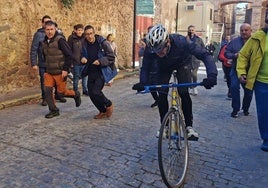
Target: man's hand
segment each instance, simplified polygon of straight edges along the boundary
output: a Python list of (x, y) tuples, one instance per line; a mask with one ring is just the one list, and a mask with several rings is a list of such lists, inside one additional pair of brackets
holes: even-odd
[(87, 63), (87, 59), (84, 57), (82, 57), (81, 62), (82, 64), (86, 64)]
[(30, 75), (34, 77), (34, 75), (38, 74), (39, 68), (37, 65), (33, 65), (35, 66), (32, 66), (32, 70), (34, 70), (30, 73), (33, 75)]
[(241, 75), (239, 79), (241, 83), (245, 84), (247, 82), (247, 78), (246, 75), (242, 74), (244, 75)]
[(93, 65), (100, 65), (100, 62), (97, 60), (96, 59), (93, 63)]
[(37, 65), (33, 65), (35, 66), (32, 66), (33, 71), (34, 70), (38, 70), (38, 66)]
[(209, 77), (204, 79), (203, 80), (203, 81), (201, 85), (203, 85), (206, 89), (210, 89), (216, 85), (217, 85), (217, 79), (213, 77)]
[(67, 79), (68, 72), (66, 71), (62, 71), (62, 76), (63, 80)]
[(141, 83), (137, 83), (133, 85), (132, 90), (137, 90), (137, 92), (143, 91), (144, 89), (144, 85)]

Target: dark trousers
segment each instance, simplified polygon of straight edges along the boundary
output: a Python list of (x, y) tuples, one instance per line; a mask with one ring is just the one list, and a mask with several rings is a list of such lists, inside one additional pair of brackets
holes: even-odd
[(230, 88), (232, 99), (232, 106), (233, 110), (237, 112), (239, 111), (241, 106), (240, 97), (240, 85), (241, 85), (244, 91), (244, 94), (242, 102), (242, 110), (247, 111), (248, 111), (253, 95), (253, 91), (246, 88), (245, 89), (245, 84), (241, 84), (239, 78), (238, 78), (236, 70), (233, 68), (232, 68), (230, 73), (231, 83)]
[(157, 91), (151, 91), (151, 94), (154, 100), (157, 101), (158, 101), (158, 95)]
[[(181, 98), (183, 114), (184, 114), (186, 126), (192, 126), (193, 121), (192, 108), (192, 101), (187, 87), (180, 87), (182, 88), (178, 88), (178, 92)], [(160, 118), (161, 122), (162, 122), (165, 115), (168, 111), (169, 107), (168, 96), (167, 98), (169, 89), (167, 88), (161, 88), (163, 89), (159, 89), (159, 96), (158, 105), (160, 116)], [(177, 75), (178, 83), (190, 83), (191, 81), (191, 71), (189, 67), (185, 66), (183, 67), (177, 68)], [(168, 84), (170, 80), (172, 73), (173, 69), (169, 71), (163, 72), (160, 73), (160, 84)]]
[(231, 79), (230, 75), (231, 67), (227, 67), (222, 64), (222, 68), (226, 79), (228, 90), (230, 87), (231, 83)]
[(88, 93), (90, 98), (92, 102), (99, 111), (100, 112), (105, 113), (106, 111), (106, 107), (110, 106), (113, 103), (108, 99), (106, 98), (102, 91), (103, 88), (105, 83), (104, 84), (104, 80), (102, 76), (103, 75), (90, 75), (89, 73), (88, 78)]

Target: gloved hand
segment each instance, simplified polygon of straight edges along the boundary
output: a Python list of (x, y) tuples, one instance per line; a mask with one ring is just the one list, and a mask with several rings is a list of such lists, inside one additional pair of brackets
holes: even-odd
[(141, 83), (137, 83), (133, 85), (132, 90), (137, 90), (137, 92), (143, 91), (145, 89), (143, 84)]
[(204, 79), (203, 80), (203, 81), (201, 85), (203, 85), (206, 89), (210, 89), (216, 85), (217, 85), (217, 79), (213, 77), (209, 77)]

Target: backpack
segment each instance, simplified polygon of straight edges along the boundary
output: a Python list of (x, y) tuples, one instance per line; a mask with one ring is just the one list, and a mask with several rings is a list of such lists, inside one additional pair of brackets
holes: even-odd
[(224, 56), (225, 50), (227, 46), (228, 45), (223, 45), (225, 46), (222, 46), (219, 52), (218, 56), (218, 60), (222, 62), (225, 67), (230, 67), (233, 65), (229, 62), (231, 61)]

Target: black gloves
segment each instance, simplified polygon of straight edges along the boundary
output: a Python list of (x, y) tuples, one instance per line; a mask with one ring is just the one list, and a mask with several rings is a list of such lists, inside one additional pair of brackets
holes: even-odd
[(214, 86), (217, 85), (217, 81), (216, 77), (209, 77), (204, 79), (203, 80), (203, 81), (201, 85), (203, 85), (206, 89), (210, 89)]
[(145, 89), (143, 84), (141, 83), (137, 83), (133, 85), (132, 90), (137, 90), (137, 92), (143, 91)]

